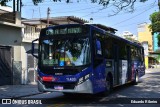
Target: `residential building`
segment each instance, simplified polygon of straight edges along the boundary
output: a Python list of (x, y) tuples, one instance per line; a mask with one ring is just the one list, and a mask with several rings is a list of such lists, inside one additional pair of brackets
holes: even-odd
[(153, 52), (153, 38), (150, 28), (149, 30), (149, 25), (151, 24), (147, 23), (141, 23), (143, 24), (139, 24), (138, 27), (138, 41), (142, 42), (140, 43), (147, 41), (148, 43), (149, 48), (149, 52)]
[(124, 31), (122, 35), (124, 38), (130, 38), (134, 40), (137, 40), (137, 36), (132, 33), (129, 31)]
[[(158, 49), (159, 49), (158, 45), (157, 42), (158, 44), (157, 36), (158, 34), (156, 33), (152, 35), (152, 32), (149, 27), (150, 24), (148, 23), (141, 23), (143, 24), (139, 24), (138, 27), (138, 41), (140, 41), (144, 47), (145, 50), (146, 48), (145, 53), (145, 64), (147, 69), (151, 64), (157, 64), (156, 57), (157, 56), (153, 53)], [(147, 45), (149, 46), (146, 46)], [(153, 54), (155, 55), (152, 55)]]
[(21, 82), (21, 72), (21, 57), (20, 59), (21, 54), (20, 49), (21, 51), (21, 40), (22, 42), (21, 30), (23, 26), (21, 24), (21, 16), (19, 12), (14, 12), (10, 11), (13, 10), (8, 8), (10, 7), (6, 7), (0, 6), (0, 85), (15, 84), (20, 84)]

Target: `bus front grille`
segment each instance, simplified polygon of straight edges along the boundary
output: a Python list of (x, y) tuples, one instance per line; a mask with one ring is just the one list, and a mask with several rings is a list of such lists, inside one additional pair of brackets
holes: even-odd
[(62, 89), (74, 89), (74, 88), (76, 84), (77, 83), (62, 83), (48, 82), (43, 82), (43, 84), (44, 84), (46, 88), (54, 89), (55, 89), (55, 87), (59, 86), (64, 88)]

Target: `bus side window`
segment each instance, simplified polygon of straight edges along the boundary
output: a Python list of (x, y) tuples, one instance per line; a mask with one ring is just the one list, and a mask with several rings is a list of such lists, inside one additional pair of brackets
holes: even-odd
[(100, 40), (96, 39), (96, 55), (102, 55), (102, 48)]
[(94, 57), (95, 55), (94, 60), (94, 67), (96, 67), (102, 63), (103, 61), (103, 54), (102, 45), (102, 41), (100, 41), (100, 40), (96, 38), (94, 42), (95, 44), (94, 48), (95, 46), (95, 53)]
[(112, 59), (113, 57), (113, 53), (112, 55), (113, 51), (113, 38), (109, 37), (107, 37), (106, 39), (105, 37), (104, 46), (104, 57), (108, 59)]

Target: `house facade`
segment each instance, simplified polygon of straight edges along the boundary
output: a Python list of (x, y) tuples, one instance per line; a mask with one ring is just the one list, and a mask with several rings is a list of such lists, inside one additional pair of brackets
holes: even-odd
[(21, 40), (22, 42), (21, 30), (23, 26), (21, 24), (21, 16), (19, 12), (12, 12), (8, 10), (8, 8), (0, 6), (0, 77), (0, 85), (7, 85), (16, 84), (20, 84), (22, 79), (21, 74), (21, 54)]
[(145, 64), (147, 68), (151, 66), (150, 65), (154, 64), (158, 64), (158, 61), (156, 59), (157, 55), (155, 54), (154, 54), (156, 50), (160, 49), (159, 48), (158, 46), (158, 42), (157, 35), (159, 34), (155, 33), (152, 35), (152, 32), (149, 27), (150, 24), (148, 23), (141, 23), (143, 24), (139, 24), (138, 27), (138, 41), (140, 41), (144, 47), (145, 51)]

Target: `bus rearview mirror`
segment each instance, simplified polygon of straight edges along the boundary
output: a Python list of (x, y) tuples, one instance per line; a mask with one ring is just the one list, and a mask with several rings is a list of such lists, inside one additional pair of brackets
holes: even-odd
[(32, 41), (32, 49), (31, 54), (36, 58), (38, 58), (38, 52), (36, 55), (35, 50), (35, 42), (36, 42), (40, 39), (36, 39)]

